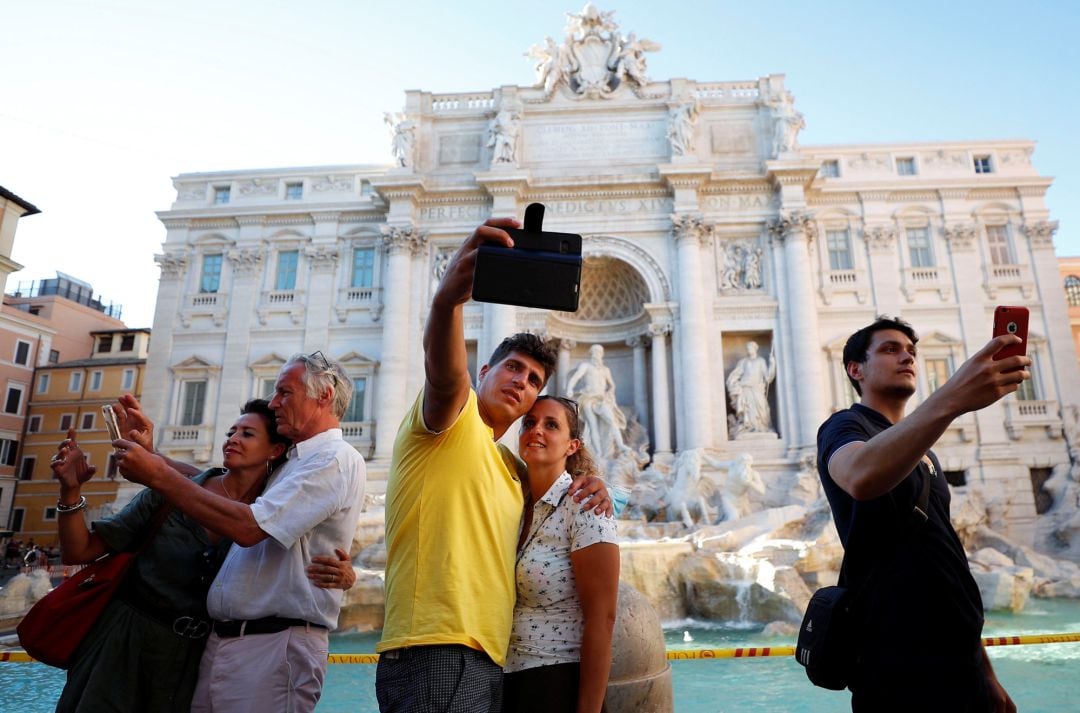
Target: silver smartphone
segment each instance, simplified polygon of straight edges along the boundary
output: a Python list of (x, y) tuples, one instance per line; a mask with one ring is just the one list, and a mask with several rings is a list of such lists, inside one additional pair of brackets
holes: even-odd
[(102, 410), (103, 416), (110, 435), (110, 441), (120, 440), (121, 436), (116, 415), (111, 405), (103, 405)]

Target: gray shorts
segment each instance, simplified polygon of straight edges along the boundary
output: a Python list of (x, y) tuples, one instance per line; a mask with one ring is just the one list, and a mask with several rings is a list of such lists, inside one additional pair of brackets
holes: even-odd
[(497, 713), (501, 712), (502, 669), (483, 652), (460, 645), (432, 645), (412, 647), (383, 652), (380, 656), (376, 674), (376, 694), (381, 713)]

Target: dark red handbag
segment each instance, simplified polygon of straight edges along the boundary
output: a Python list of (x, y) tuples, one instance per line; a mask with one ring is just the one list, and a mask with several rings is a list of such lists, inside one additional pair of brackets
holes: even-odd
[(172, 507), (165, 505), (159, 509), (139, 550), (134, 552), (116, 552), (105, 555), (80, 570), (51, 591), (31, 608), (16, 628), (20, 643), (29, 655), (39, 662), (62, 669), (69, 668), (74, 653), (120, 587), (136, 558), (155, 534)]

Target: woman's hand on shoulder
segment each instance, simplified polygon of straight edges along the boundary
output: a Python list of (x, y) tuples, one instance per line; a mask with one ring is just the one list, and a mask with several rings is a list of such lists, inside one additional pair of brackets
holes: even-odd
[(356, 574), (351, 561), (347, 552), (339, 548), (335, 548), (333, 556), (313, 556), (311, 563), (306, 569), (306, 574), (314, 586), (325, 589), (337, 589), (348, 590), (355, 584)]

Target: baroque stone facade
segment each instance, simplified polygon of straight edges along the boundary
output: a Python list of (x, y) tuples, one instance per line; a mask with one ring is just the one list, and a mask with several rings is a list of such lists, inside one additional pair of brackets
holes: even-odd
[[(1022, 304), (1032, 309), (1030, 351), (1036, 363), (1030, 390), (955, 422), (937, 448), (951, 479), (983, 493), (996, 527), (1024, 540), (1034, 531), (1033, 473), (1068, 462), (1060, 412), (1080, 400), (1080, 381), (1044, 196), (1051, 182), (1033, 167), (1034, 141), (804, 146), (796, 140), (805, 122), (780, 74), (737, 82), (653, 81), (646, 72), (646, 55), (660, 46), (620, 31), (610, 12), (573, 15), (562, 43), (548, 38), (528, 53), (537, 63), (537, 85), (455, 94), (408, 91), (402, 111), (387, 115), (393, 164), (182, 174), (175, 179), (177, 201), (159, 216), (167, 230), (144, 400), (161, 427), (163, 452), (206, 462), (216, 458), (227, 424), (245, 399), (265, 392), (277, 368), (292, 352), (320, 350), (342, 361), (362, 386), (345, 434), (369, 459), (373, 491), (385, 476), (397, 425), (422, 385), (422, 328), (431, 297), (448, 255), (476, 225), (491, 216), (521, 216), (528, 202), (547, 204), (546, 228), (584, 235), (582, 309), (573, 314), (469, 303), (464, 323), (474, 369), (506, 334), (525, 328), (559, 341), (561, 370), (550, 390), (564, 390), (568, 372), (600, 343), (623, 409), (646, 430), (652, 458), (667, 465), (692, 448), (722, 459), (748, 452), (767, 483), (798, 472), (826, 415), (852, 402), (839, 357), (845, 337), (880, 314), (901, 315), (920, 331), (920, 386), (912, 408), (989, 338), (995, 304)], [(776, 375), (768, 394), (769, 438), (732, 437), (725, 380), (751, 342), (776, 359)]]

